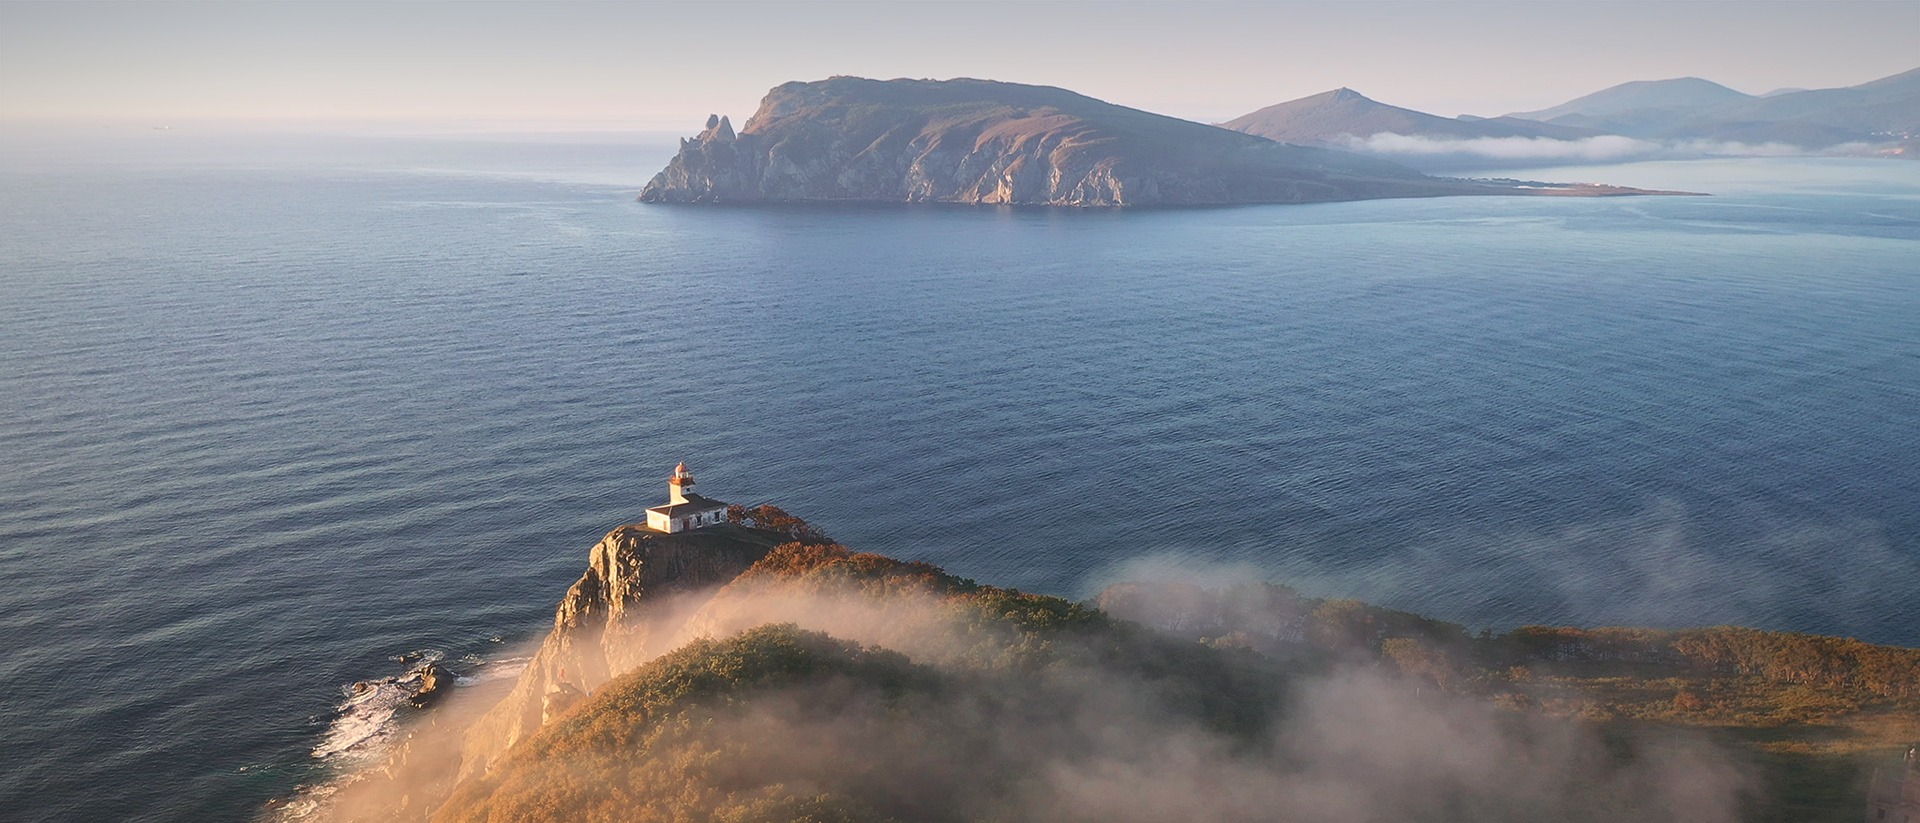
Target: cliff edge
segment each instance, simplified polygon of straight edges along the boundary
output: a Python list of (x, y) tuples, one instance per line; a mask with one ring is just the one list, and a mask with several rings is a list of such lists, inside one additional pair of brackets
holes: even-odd
[(470, 727), (463, 746), (459, 775), (462, 779), (485, 771), (500, 754), (616, 676), (669, 649), (678, 628), (716, 590), (748, 569), (788, 536), (776, 532), (729, 524), (669, 535), (632, 525), (615, 528), (590, 550), (588, 570), (568, 590), (556, 610), (554, 626), (508, 695)]

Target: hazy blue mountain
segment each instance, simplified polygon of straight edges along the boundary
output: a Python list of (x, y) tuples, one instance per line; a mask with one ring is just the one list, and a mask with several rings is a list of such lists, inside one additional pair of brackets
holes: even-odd
[(1756, 97), (1696, 78), (1626, 83), (1548, 109), (1509, 116), (1652, 139), (1735, 141), (1749, 143), (1779, 142), (1814, 149), (1852, 142), (1881, 144), (1920, 136), (1920, 69), (1849, 87), (1813, 90), (1781, 89)]
[[(1510, 117), (1546, 122), (1561, 122), (1561, 118), (1572, 117), (1601, 119), (1648, 110), (1673, 110), (1677, 112), (1689, 112), (1713, 106), (1754, 98), (1749, 95), (1701, 78), (1687, 77), (1663, 80), (1628, 82), (1580, 97), (1557, 106), (1536, 111), (1512, 113)], [(1586, 125), (1581, 121), (1570, 121), (1577, 125)]]
[(1784, 129), (1823, 129), (1835, 134), (1851, 133), (1855, 139), (1878, 140), (1906, 138), (1920, 134), (1920, 69), (1916, 69), (1851, 87), (1796, 92), (1713, 107), (1678, 127), (1689, 133), (1704, 133), (1725, 128), (1730, 124), (1773, 123)]
[(1447, 118), (1377, 102), (1351, 89), (1343, 88), (1263, 108), (1221, 124), (1227, 128), (1283, 142), (1310, 145), (1350, 147), (1349, 137), (1362, 138), (1383, 133), (1434, 138), (1461, 139), (1523, 137), (1545, 137), (1557, 139), (1577, 139), (1598, 135), (1599, 131), (1507, 117), (1491, 118)]

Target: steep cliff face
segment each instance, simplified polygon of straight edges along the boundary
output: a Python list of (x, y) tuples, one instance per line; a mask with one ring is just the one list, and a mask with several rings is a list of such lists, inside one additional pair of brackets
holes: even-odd
[(1484, 185), (1427, 177), (1397, 164), (1331, 150), (1302, 147), (1111, 104), (1056, 88), (966, 79), (939, 81), (836, 77), (824, 81), (787, 83), (773, 89), (738, 135), (725, 118), (714, 117), (642, 191), (641, 201), (677, 203), (746, 203), (817, 201), (932, 202), (1074, 206), (1126, 206), (1301, 202), (1507, 192)]
[(554, 626), (509, 694), (470, 727), (463, 745), (459, 773), (462, 778), (484, 772), (505, 750), (618, 675), (671, 648), (681, 626), (718, 589), (765, 556), (771, 547), (787, 539), (784, 535), (740, 526), (728, 525), (670, 535), (626, 525), (607, 534), (590, 552), (588, 571), (568, 591), (556, 611)]

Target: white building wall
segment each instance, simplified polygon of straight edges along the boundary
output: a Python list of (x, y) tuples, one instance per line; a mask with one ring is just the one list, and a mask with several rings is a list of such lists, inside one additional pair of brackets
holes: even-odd
[(649, 511), (647, 522), (648, 528), (668, 533), (677, 533), (725, 522), (725, 509), (714, 509), (690, 515), (675, 517), (670, 517), (659, 512)]

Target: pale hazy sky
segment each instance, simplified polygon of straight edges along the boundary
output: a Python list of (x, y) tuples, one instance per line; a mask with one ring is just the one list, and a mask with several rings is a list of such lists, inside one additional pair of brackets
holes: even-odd
[(1210, 122), (1345, 85), (1382, 101), (1445, 115), (1536, 109), (1627, 80), (1699, 75), (1753, 94), (1776, 88), (1845, 86), (1920, 67), (1920, 2), (1379, 2), (1340, 1), (1274, 3), (1183, 2), (556, 3), (176, 3), (0, 2), (0, 120), (70, 119), (150, 124), (211, 119), (406, 120), (470, 122), (493, 126), (593, 126), (691, 131), (712, 111), (744, 120), (770, 85), (837, 74), (879, 77), (974, 77), (1063, 86), (1117, 103)]

